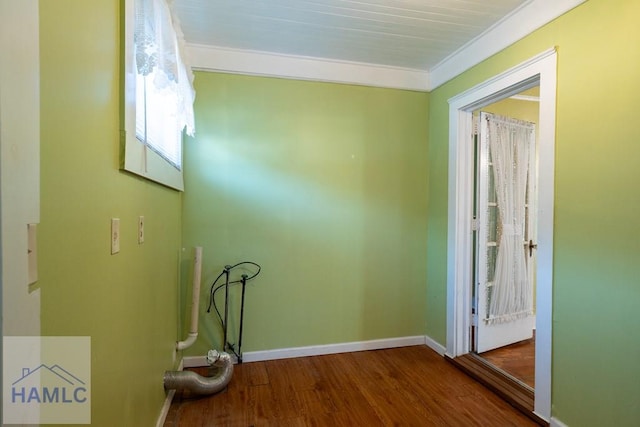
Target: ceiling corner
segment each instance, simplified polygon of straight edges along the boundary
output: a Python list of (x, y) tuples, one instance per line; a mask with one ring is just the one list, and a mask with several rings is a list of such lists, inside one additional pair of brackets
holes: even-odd
[(477, 37), (469, 42), (437, 64), (429, 70), (430, 81), (428, 87), (428, 91), (435, 89), (467, 70), (516, 42), (536, 30), (586, 1), (587, 0), (531, 0), (515, 10)]

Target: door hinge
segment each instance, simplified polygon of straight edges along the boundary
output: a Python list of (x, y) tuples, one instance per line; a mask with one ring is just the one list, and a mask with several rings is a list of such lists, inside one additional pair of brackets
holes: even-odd
[(477, 231), (479, 226), (477, 218), (473, 218), (471, 221), (471, 227), (472, 231)]

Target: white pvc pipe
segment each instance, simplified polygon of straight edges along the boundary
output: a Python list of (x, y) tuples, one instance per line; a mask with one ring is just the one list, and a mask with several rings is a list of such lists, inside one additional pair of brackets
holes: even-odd
[(198, 334), (198, 327), (199, 305), (201, 280), (202, 262), (202, 247), (195, 247), (194, 256), (194, 265), (193, 280), (192, 295), (191, 318), (191, 322), (188, 337), (186, 340), (177, 342), (177, 350), (183, 350), (191, 346), (196, 341)]

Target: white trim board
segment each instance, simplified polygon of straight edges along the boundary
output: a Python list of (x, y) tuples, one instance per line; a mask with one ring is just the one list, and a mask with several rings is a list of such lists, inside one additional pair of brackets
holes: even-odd
[(441, 344), (430, 337), (429, 336), (425, 336), (425, 344), (441, 356), (444, 356), (446, 353), (446, 347), (442, 345)]
[(540, 85), (540, 94), (538, 170), (539, 199), (538, 208), (538, 238), (536, 302), (536, 328), (535, 413), (547, 421), (551, 416), (551, 376), (552, 310), (554, 167), (556, 85), (557, 55), (555, 49), (550, 49), (535, 57), (450, 99), (449, 104), (449, 158), (447, 280), (447, 356), (456, 357), (470, 352), (469, 327), (471, 323), (471, 286), (466, 285), (472, 282), (470, 275), (472, 236), (471, 228), (472, 220), (473, 178), (472, 111), (536, 85)]
[(472, 40), (429, 69), (412, 69), (373, 64), (246, 50), (205, 45), (187, 44), (187, 52), (194, 70), (223, 72), (230, 73), (360, 85), (429, 92), (519, 40), (565, 13), (578, 6), (587, 0), (529, 0)]
[(550, 420), (550, 427), (568, 427), (568, 426), (556, 418), (552, 417)]
[(529, 0), (490, 28), (430, 69), (430, 81), (429, 90), (433, 90), (467, 70), (523, 38), (534, 31), (581, 4), (587, 0)]
[(383, 349), (425, 344), (425, 336), (414, 336), (412, 337), (404, 337), (355, 342), (333, 344), (271, 350), (264, 351), (248, 352), (243, 355), (243, 361), (249, 362), (291, 358), (300, 357), (322, 355), (361, 351)]
[(427, 71), (363, 63), (262, 52), (200, 45), (187, 45), (187, 51), (191, 65), (194, 70), (224, 72), (228, 73), (263, 76), (315, 81), (371, 86), (418, 91), (428, 91), (428, 75)]
[(156, 424), (156, 427), (163, 427), (164, 425), (174, 397), (176, 390), (169, 390), (166, 397)]
[[(172, 403), (172, 401), (175, 395), (176, 391), (177, 390), (173, 389), (168, 391), (164, 402), (157, 420), (156, 427), (163, 427), (165, 422)], [(178, 371), (182, 371), (184, 367), (184, 362), (185, 361), (181, 360), (177, 369)]]
[(206, 356), (190, 356), (182, 358), (184, 368), (203, 367), (209, 366)]
[[(40, 223), (40, 87), (39, 2), (35, 0), (12, 1), (0, 0), (0, 170), (2, 177), (2, 184), (0, 188), (0, 218), (2, 255), (0, 259), (0, 270), (2, 286), (2, 333), (7, 336), (39, 336), (41, 332), (41, 294), (38, 282), (30, 285), (30, 273), (28, 251), (29, 238), (27, 225)], [(20, 38), (20, 44), (14, 39), (18, 33)]]
[[(315, 356), (342, 353), (402, 347), (418, 345), (427, 345), (440, 354), (444, 354), (443, 347), (436, 343), (434, 340), (428, 339), (424, 336), (410, 336), (405, 337), (382, 339), (366, 341), (299, 347), (249, 352), (243, 353), (243, 362), (254, 362), (311, 356)], [(206, 358), (202, 356), (186, 357), (183, 359), (185, 368), (194, 367), (207, 366)], [(436, 348), (432, 347), (429, 343), (434, 344)]]
[(540, 102), (540, 100), (539, 96), (516, 95), (515, 95), (514, 95), (510, 97), (510, 99), (522, 101), (533, 102)]

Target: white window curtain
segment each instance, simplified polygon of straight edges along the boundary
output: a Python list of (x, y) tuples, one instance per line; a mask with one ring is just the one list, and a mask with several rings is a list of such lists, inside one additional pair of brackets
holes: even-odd
[[(175, 117), (180, 131), (185, 130), (188, 135), (193, 135), (195, 130), (194, 122), (193, 105), (195, 94), (193, 87), (193, 76), (190, 65), (186, 61), (183, 36), (179, 23), (172, 11), (172, 1), (162, 0), (135, 0), (134, 50), (137, 75), (144, 76), (147, 87), (147, 93), (150, 93), (148, 85), (152, 83), (154, 91), (162, 96), (161, 100), (149, 102), (147, 108), (162, 108)], [(136, 126), (146, 127), (145, 123), (141, 123)]]
[(527, 317), (533, 313), (533, 292), (529, 277), (524, 243), (526, 215), (526, 202), (530, 160), (530, 148), (535, 142), (534, 128), (532, 124), (518, 120), (494, 115), (487, 115), (490, 158), (493, 165), (496, 198), (500, 220), (498, 250), (495, 265), (494, 281), (490, 295), (488, 324), (501, 323)]

